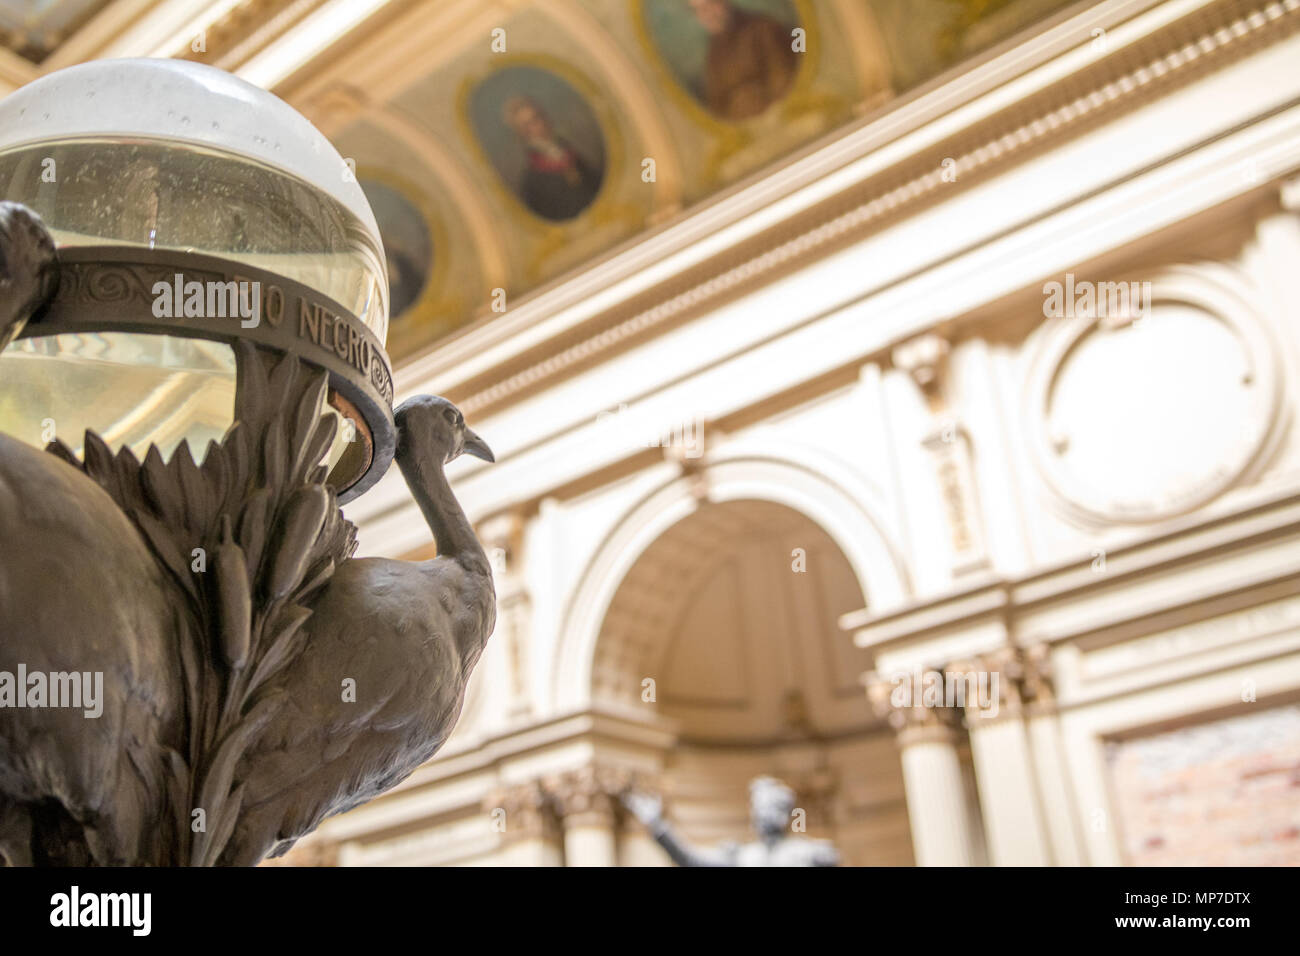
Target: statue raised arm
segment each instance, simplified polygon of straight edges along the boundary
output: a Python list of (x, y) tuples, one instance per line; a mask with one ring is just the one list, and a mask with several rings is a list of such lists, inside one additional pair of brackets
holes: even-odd
[(712, 851), (699, 850), (688, 845), (676, 835), (662, 815), (662, 801), (658, 796), (629, 790), (622, 795), (622, 803), (650, 832), (677, 865), (685, 867), (725, 867), (737, 865), (734, 858), (735, 845)]
[(711, 851), (702, 851), (689, 846), (674, 833), (662, 814), (662, 801), (656, 796), (628, 790), (622, 797), (623, 805), (645, 825), (674, 862), (681, 866), (835, 866), (840, 862), (838, 853), (829, 842), (792, 836), (787, 831), (795, 806), (795, 793), (781, 782), (771, 777), (758, 777), (750, 784), (752, 824), (759, 839), (743, 845), (725, 844)]

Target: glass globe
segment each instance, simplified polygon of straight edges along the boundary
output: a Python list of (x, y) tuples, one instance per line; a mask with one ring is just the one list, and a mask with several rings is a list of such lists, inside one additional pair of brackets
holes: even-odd
[[(332, 299), (361, 320), (382, 343), (387, 339), (388, 289), (379, 230), (362, 191), (342, 159), (321, 132), (282, 100), (224, 71), (180, 60), (118, 59), (78, 65), (40, 78), (0, 101), (0, 189), (6, 199), (22, 203), (40, 214), (59, 247), (107, 244), (213, 255), (258, 267), (299, 282)], [(29, 337), (12, 344), (0, 358), (0, 429), (39, 446), (56, 434), (79, 452), (84, 429), (93, 428), (115, 448), (127, 445), (140, 455), (154, 442), (166, 457), (185, 438), (198, 457), (208, 440), (221, 437), (232, 421), (235, 371), (233, 350), (225, 343), (176, 336), (104, 332)], [(327, 459), (331, 466), (343, 455), (346, 430)], [(334, 476), (343, 488), (358, 476)]]

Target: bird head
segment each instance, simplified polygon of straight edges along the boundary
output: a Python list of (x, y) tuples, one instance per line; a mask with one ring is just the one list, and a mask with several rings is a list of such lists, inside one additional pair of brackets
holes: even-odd
[(447, 463), (465, 453), (489, 462), (494, 462), (495, 458), (489, 447), (476, 433), (466, 426), (463, 414), (448, 400), (439, 396), (420, 395), (403, 402), (395, 411), (394, 416), (399, 436), (399, 450), (405, 445), (410, 448), (410, 442), (416, 442), (418, 447), (428, 448), (443, 453), (443, 463)]
[(21, 204), (0, 201), (0, 351), (4, 348), (26, 323), (30, 315), (51, 299), (57, 290), (59, 274), (54, 242), (39, 216)]

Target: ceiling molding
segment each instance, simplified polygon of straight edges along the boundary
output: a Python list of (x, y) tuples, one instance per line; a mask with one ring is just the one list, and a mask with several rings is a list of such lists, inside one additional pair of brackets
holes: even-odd
[[(232, 71), (283, 35), (324, 4), (325, 0), (253, 0), (237, 5), (207, 26), (207, 55), (187, 50), (183, 44), (170, 53)], [(216, 59), (206, 59), (210, 54)]]
[[(863, 237), (930, 199), (940, 189), (966, 186), (1020, 160), (1025, 153), (1063, 141), (1099, 119), (1130, 111), (1214, 68), (1229, 64), (1260, 45), (1275, 43), (1300, 28), (1300, 0), (1225, 0), (1204, 5), (1156, 32), (1140, 34), (1108, 56), (1066, 76), (1012, 106), (950, 136), (813, 207), (722, 252), (627, 303), (606, 310), (565, 335), (514, 357), (473, 377), (440, 388), (468, 414), (482, 418), (660, 330), (669, 329), (834, 248)], [(424, 373), (419, 359), (398, 376), (408, 381)], [(945, 158), (955, 163), (957, 184), (944, 182)], [(473, 328), (462, 338), (472, 342)]]
[[(295, 104), (309, 103), (339, 84), (365, 89), (372, 102), (386, 102), (400, 95), (410, 86), (459, 54), (468, 38), (478, 36), (488, 43), (491, 29), (512, 14), (512, 5), (498, 0), (446, 0), (430, 9), (427, 5), (409, 6), (373, 31), (370, 36), (336, 57), (322, 55), (306, 60), (292, 70), (269, 64), (279, 75), (272, 78), (277, 93)], [(241, 69), (240, 74), (264, 72), (254, 62)], [(273, 47), (262, 56), (274, 60), (277, 50)]]
[(129, 57), (160, 57), (189, 46), (202, 30), (222, 15), (236, 0), (169, 0), (153, 5), (133, 0), (107, 8), (49, 58), (48, 69), (52, 70), (84, 60)]
[(6, 48), (0, 48), (0, 95), (6, 94), (37, 78), (40, 74), (39, 68), (17, 54)]
[[(0, 49), (0, 92), (6, 92), (47, 73), (94, 59), (132, 57), (183, 57), (224, 67), (247, 59), (302, 21), (308, 12), (324, 5), (325, 0), (134, 0), (114, 0), (59, 44), (38, 66), (7, 50)], [(192, 43), (203, 34), (211, 52), (217, 53), (215, 46), (229, 45), (229, 50), (213, 60), (192, 54)]]
[(1023, 36), (962, 66), (960, 83), (952, 82), (958, 71), (950, 71), (880, 110), (879, 114), (831, 134), (826, 141), (809, 146), (786, 162), (693, 208), (690, 214), (588, 264), (585, 268), (516, 302), (508, 313), (448, 337), (402, 368), (411, 386), (445, 392), (490, 369), (500, 367), (527, 351), (580, 329), (584, 324), (642, 294), (664, 297), (657, 287), (756, 234), (901, 163), (956, 131), (969, 129), (1016, 102), (1096, 62), (1098, 54), (1090, 48), (1092, 31), (1102, 25), (1117, 45), (1147, 35), (1216, 0), (1107, 0), (1084, 10), (1058, 14), (1027, 39)]
[[(243, 63), (236, 72), (243, 78), (287, 98), (283, 88), (299, 71), (309, 67), (313, 61), (333, 63), (337, 60), (328, 54), (340, 41), (360, 30), (377, 30), (387, 10), (396, 5), (397, 0), (328, 0), (298, 21), (293, 28), (274, 39), (266, 47)], [(376, 64), (391, 70), (395, 63), (394, 50), (381, 50), (375, 59)]]
[[(98, 12), (83, 26), (60, 44), (40, 65), (38, 73), (43, 74), (101, 56), (105, 48), (135, 25), (151, 20), (159, 14), (154, 0), (118, 0)], [(193, 11), (211, 0), (190, 0), (185, 5)], [(143, 51), (116, 54), (120, 56), (146, 55)]]

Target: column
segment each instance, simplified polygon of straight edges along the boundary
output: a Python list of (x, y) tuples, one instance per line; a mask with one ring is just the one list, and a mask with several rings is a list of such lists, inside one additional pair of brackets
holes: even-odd
[(970, 826), (971, 810), (966, 795), (958, 749), (959, 735), (958, 714), (950, 708), (915, 705), (899, 706), (891, 699), (894, 683), (871, 674), (868, 680), (868, 695), (877, 713), (888, 720), (898, 733), (907, 806), (916, 863), (921, 866), (973, 866), (979, 863)]
[(617, 810), (617, 786), (611, 775), (594, 766), (564, 774), (548, 785), (555, 798), (562, 825), (565, 865), (571, 867), (612, 867), (618, 865)]
[(917, 864), (921, 866), (973, 866), (977, 863), (969, 827), (970, 812), (965, 795), (955, 730), (936, 720), (919, 722), (902, 729), (898, 738), (900, 748), (909, 818)]
[(1062, 866), (1087, 866), (1085, 846), (1074, 799), (1069, 786), (1051, 670), (1050, 648), (1044, 643), (1026, 649), (1024, 656), (1025, 675), (1022, 685), (1026, 724), (1031, 753), (1042, 797), (1043, 814), (1055, 862)]
[(954, 663), (946, 670), (963, 692), (967, 726), (991, 864), (998, 866), (1044, 866), (1053, 863), (1038, 793), (1038, 780), (1032, 759), (1022, 703), (1023, 663), (1018, 649), (1008, 648), (970, 661)]

